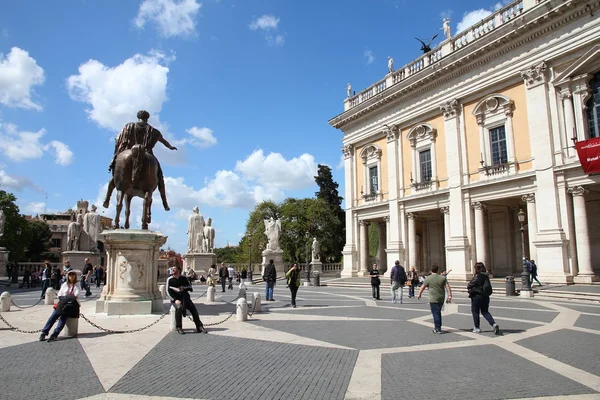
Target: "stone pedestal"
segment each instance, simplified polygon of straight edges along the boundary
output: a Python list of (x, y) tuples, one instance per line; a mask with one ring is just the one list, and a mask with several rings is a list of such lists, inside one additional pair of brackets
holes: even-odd
[(100, 264), (101, 253), (96, 253), (89, 251), (66, 251), (62, 253), (63, 257), (63, 261), (68, 260), (70, 261), (70, 264), (73, 269), (83, 271), (85, 264), (85, 259), (89, 257), (90, 263), (94, 266)]
[(311, 270), (313, 274), (316, 273), (321, 274), (322, 272), (322, 264), (320, 260), (312, 260), (311, 265)]
[(96, 303), (96, 312), (111, 315), (128, 315), (149, 314), (153, 312), (162, 312), (163, 306), (162, 296), (157, 284), (157, 272), (160, 247), (166, 243), (167, 237), (158, 232), (143, 230), (108, 230), (99, 234), (99, 238), (104, 244), (107, 254), (107, 280), (100, 299)]
[(6, 274), (6, 265), (8, 264), (8, 260), (9, 252), (4, 247), (0, 247), (0, 274)]
[(264, 269), (269, 263), (272, 258), (279, 278), (280, 274), (285, 272), (284, 268), (283, 259), (283, 250), (267, 250), (262, 251), (262, 273), (264, 276)]
[(187, 253), (182, 256), (185, 263), (184, 270), (191, 268), (199, 275), (202, 274), (206, 275), (212, 264), (216, 265), (217, 261), (217, 256), (213, 253)]

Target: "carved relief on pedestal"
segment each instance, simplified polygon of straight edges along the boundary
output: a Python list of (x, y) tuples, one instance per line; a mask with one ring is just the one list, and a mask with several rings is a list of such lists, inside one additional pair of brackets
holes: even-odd
[(137, 260), (133, 260), (129, 261), (123, 254), (119, 252), (117, 258), (118, 273), (118, 277), (121, 282), (126, 284), (131, 287), (139, 286), (143, 280), (145, 275), (145, 267), (141, 261)]

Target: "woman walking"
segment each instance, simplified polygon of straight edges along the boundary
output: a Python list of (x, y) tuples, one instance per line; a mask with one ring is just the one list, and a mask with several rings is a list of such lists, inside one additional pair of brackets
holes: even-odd
[(292, 264), (294, 265), (290, 269), (286, 274), (287, 281), (291, 294), (291, 303), (293, 308), (296, 308), (296, 295), (299, 287), (301, 283), (300, 276), (300, 272), (296, 264)]
[(493, 328), (495, 334), (500, 335), (500, 328), (495, 322), (492, 316), (488, 311), (490, 299), (490, 295), (492, 294), (492, 287), (485, 266), (482, 262), (477, 262), (475, 265), (475, 274), (467, 287), (469, 295), (471, 299), (471, 307), (474, 325), (472, 332), (477, 333), (481, 333), (480, 324), (480, 312)]
[(58, 336), (64, 327), (68, 318), (78, 318), (80, 306), (77, 300), (80, 290), (77, 286), (77, 275), (75, 271), (69, 271), (67, 274), (67, 278), (65, 283), (63, 283), (58, 293), (59, 301), (54, 307), (54, 310), (43, 328), (39, 340), (44, 341), (50, 330), (56, 321), (59, 321), (57, 326), (52, 334), (48, 339), (48, 342), (56, 341)]

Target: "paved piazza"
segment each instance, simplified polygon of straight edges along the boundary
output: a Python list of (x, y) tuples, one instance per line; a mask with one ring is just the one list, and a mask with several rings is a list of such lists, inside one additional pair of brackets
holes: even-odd
[[(12, 332), (0, 321), (0, 398), (4, 400), (21, 399), (343, 399), (531, 399), (600, 399), (600, 303), (493, 297), (491, 311), (505, 334), (496, 337), (482, 317), (482, 334), (473, 334), (468, 297), (461, 293), (455, 294), (454, 303), (446, 307), (443, 319), (444, 335), (431, 334), (432, 320), (426, 301), (405, 298), (404, 304), (390, 304), (390, 293), (382, 291), (382, 301), (372, 301), (369, 288), (321, 287), (299, 289), (297, 309), (291, 309), (289, 292), (281, 282), (275, 289), (275, 302), (263, 303), (263, 312), (254, 314), (247, 323), (235, 322), (235, 316), (224, 323), (210, 327), (208, 335), (192, 334), (193, 323), (186, 319), (183, 324), (189, 333), (183, 336), (169, 331), (170, 315), (142, 332), (122, 334), (101, 332), (80, 318), (79, 336), (75, 339), (62, 338), (54, 343), (37, 342), (38, 335)], [(158, 316), (110, 317), (94, 314), (92, 299), (82, 303), (82, 312), (101, 327), (118, 330), (136, 329), (151, 323)], [(34, 307), (2, 314), (10, 323), (24, 330), (39, 330), (52, 310), (50, 306), (39, 305)], [(196, 300), (203, 323), (209, 324), (221, 321), (235, 310), (233, 291), (228, 291), (217, 303), (207, 304), (205, 295)], [(17, 305), (33, 304), (39, 295), (37, 291), (15, 291), (13, 299)], [(196, 286), (193, 298), (205, 293), (206, 286)], [(264, 286), (256, 285), (251, 291), (263, 292)]]

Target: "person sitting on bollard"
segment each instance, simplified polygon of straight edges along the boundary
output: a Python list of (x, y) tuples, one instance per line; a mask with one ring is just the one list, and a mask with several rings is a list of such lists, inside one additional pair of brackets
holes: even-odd
[(78, 318), (79, 314), (80, 306), (77, 300), (80, 290), (77, 286), (77, 275), (74, 270), (67, 273), (66, 283), (63, 283), (58, 293), (59, 301), (58, 303), (54, 305), (54, 310), (43, 328), (38, 341), (44, 341), (50, 330), (56, 321), (59, 321), (57, 326), (52, 334), (48, 339), (48, 342), (56, 341), (58, 336), (64, 327), (68, 318)]
[(179, 334), (185, 334), (182, 328), (182, 316), (185, 316), (185, 311), (189, 310), (192, 314), (193, 319), (198, 333), (208, 333), (201, 322), (196, 308), (190, 297), (189, 292), (193, 291), (192, 286), (187, 278), (181, 274), (181, 268), (178, 266), (172, 266), (171, 271), (172, 275), (167, 279), (166, 286), (166, 291), (175, 309), (176, 329)]

